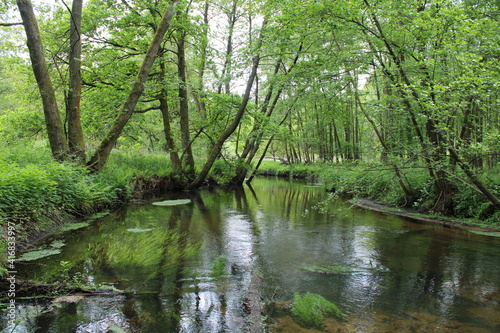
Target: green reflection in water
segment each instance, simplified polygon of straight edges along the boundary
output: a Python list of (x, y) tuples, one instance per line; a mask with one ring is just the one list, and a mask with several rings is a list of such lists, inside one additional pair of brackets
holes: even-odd
[[(25, 275), (50, 281), (60, 280), (62, 276), (80, 274), (86, 283), (97, 285), (101, 283), (111, 284), (127, 292), (117, 296), (94, 296), (45, 312), (31, 304), (22, 305), (19, 311), (27, 332), (65, 332), (66, 328), (76, 327), (80, 330), (106, 331), (116, 326), (130, 332), (243, 332), (259, 319), (262, 301), (289, 304), (295, 293), (315, 293), (337, 305), (347, 316), (347, 321), (341, 323), (325, 320), (326, 330), (362, 331), (432, 331), (431, 327), (439, 327), (444, 331), (492, 332), (499, 330), (500, 268), (500, 240), (428, 224), (413, 223), (394, 217), (357, 209), (350, 209), (348, 204), (336, 200), (321, 210), (313, 208), (328, 196), (322, 189), (298, 182), (258, 179), (252, 187), (224, 191), (220, 190), (181, 193), (160, 199), (165, 200), (190, 199), (191, 203), (183, 206), (157, 207), (148, 202), (137, 206), (131, 206), (103, 219), (99, 223), (66, 236), (62, 253), (21, 265)], [(273, 318), (272, 312), (267, 315), (277, 321), (275, 329), (285, 332), (297, 332), (298, 328), (287, 317)], [(331, 273), (332, 268), (343, 271), (340, 275)], [(70, 268), (60, 262), (69, 262)]]

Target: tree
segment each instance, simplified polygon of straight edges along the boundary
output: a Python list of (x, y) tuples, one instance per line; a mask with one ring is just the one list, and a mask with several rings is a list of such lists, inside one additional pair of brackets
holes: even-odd
[(196, 179), (189, 184), (188, 188), (192, 189), (200, 186), (208, 174), (213, 164), (220, 153), (225, 142), (237, 128), (242, 118), (248, 104), (255, 79), (257, 75), (257, 71), (260, 63), (260, 57), (259, 53), (263, 42), (264, 31), (266, 26), (267, 21), (265, 19), (262, 25), (257, 47), (256, 51), (257, 53), (253, 58), (251, 72), (247, 80), (245, 92), (237, 112), (229, 126), (221, 133), (214, 145), (210, 154), (201, 171), (197, 176)]
[(113, 123), (108, 133), (92, 157), (87, 164), (93, 171), (99, 172), (107, 161), (108, 157), (123, 129), (134, 112), (136, 106), (143, 91), (144, 86), (154, 61), (157, 57), (161, 42), (166, 32), (170, 25), (170, 22), (175, 13), (176, 6), (178, 5), (178, 1), (171, 1), (167, 7), (153, 37), (140, 69), (137, 75), (137, 79), (130, 92), (127, 99)]
[(68, 135), (69, 153), (77, 158), (83, 165), (86, 161), (85, 148), (85, 141), (80, 117), (81, 83), (81, 62), (82, 50), (81, 31), (82, 9), (83, 4), (81, 0), (73, 0), (71, 12), (70, 46), (69, 61), (69, 89), (66, 104), (66, 111), (68, 126)]
[(56, 96), (48, 70), (45, 57), (43, 45), (40, 35), (37, 19), (36, 19), (31, 1), (27, 0), (18, 0), (17, 3), (23, 22), (27, 38), (27, 43), (30, 55), (33, 71), (37, 81), (42, 100), (48, 137), (54, 158), (58, 160), (62, 160), (68, 155), (68, 147), (58, 108)]

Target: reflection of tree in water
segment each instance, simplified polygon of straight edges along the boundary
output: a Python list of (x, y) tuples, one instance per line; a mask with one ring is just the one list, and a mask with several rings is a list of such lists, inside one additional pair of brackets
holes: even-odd
[(143, 294), (138, 296), (128, 297), (124, 305), (124, 312), (134, 330), (138, 332), (174, 332), (179, 330), (181, 317), (183, 290), (183, 283), (186, 267), (186, 260), (193, 255), (196, 249), (189, 246), (188, 241), (189, 234), (193, 211), (193, 205), (168, 207), (171, 211), (165, 229), (153, 232), (163, 233), (164, 237), (159, 248), (159, 258), (154, 279), (158, 284), (158, 289), (149, 293)]
[[(130, 332), (179, 332), (258, 331), (262, 324), (262, 301), (271, 290), (284, 299), (296, 292), (308, 291), (321, 294), (355, 316), (350, 325), (371, 323), (377, 327), (398, 327), (405, 324), (415, 328), (419, 321), (440, 320), (440, 324), (467, 325), (474, 322), (487, 327), (498, 313), (493, 302), (499, 293), (500, 267), (494, 263), (499, 253), (488, 244), (472, 244), (472, 236), (405, 222), (385, 216), (359, 212), (348, 215), (322, 214), (309, 208), (325, 197), (321, 190), (279, 182), (270, 182), (254, 189), (249, 187), (208, 193), (204, 191), (189, 193), (191, 205), (158, 208), (150, 205), (124, 210), (121, 217), (95, 226), (70, 239), (58, 260), (72, 261), (76, 268), (83, 267), (99, 282), (116, 282), (127, 291), (123, 295), (108, 297), (87, 297), (78, 304), (63, 304), (60, 308), (41, 316), (34, 316), (30, 324), (41, 328), (37, 331), (65, 332), (83, 328), (104, 329), (116, 325)], [(318, 274), (301, 270), (303, 264), (318, 265), (342, 265), (367, 268), (358, 273), (340, 274)], [(48, 262), (47, 271), (57, 272), (59, 261)], [(220, 276), (214, 276), (213, 263), (219, 259)], [(387, 271), (374, 269), (387, 266)], [(493, 300), (484, 305), (488, 296)], [(198, 256), (192, 256), (202, 246)]]

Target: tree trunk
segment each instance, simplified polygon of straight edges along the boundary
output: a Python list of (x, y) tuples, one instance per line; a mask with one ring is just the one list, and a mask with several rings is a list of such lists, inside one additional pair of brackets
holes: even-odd
[(136, 105), (143, 91), (144, 86), (155, 59), (156, 59), (161, 42), (166, 32), (170, 25), (170, 22), (175, 13), (175, 9), (179, 1), (171, 1), (166, 10), (161, 21), (158, 26), (154, 37), (149, 47), (138, 74), (136, 82), (132, 88), (127, 99), (111, 127), (108, 133), (90, 160), (87, 164), (92, 171), (98, 172), (103, 168), (106, 163), (111, 151), (125, 126), (132, 115)]
[(206, 108), (205, 99), (206, 95), (204, 91), (204, 79), (207, 61), (208, 45), (209, 20), (208, 16), (209, 8), (209, 1), (207, 0), (204, 7), (202, 33), (200, 39), (200, 45), (201, 52), (200, 57), (200, 61), (197, 67), (198, 75), (198, 79), (197, 86), (192, 90), (192, 94), (199, 114), (202, 120), (206, 120)]
[(167, 93), (165, 89), (162, 89), (161, 95), (159, 98), (160, 106), (160, 110), (162, 114), (163, 123), (164, 127), (164, 134), (166, 140), (165, 147), (170, 156), (173, 171), (177, 173), (181, 171), (182, 167), (181, 161), (179, 157), (176, 149), (174, 140), (172, 134), (170, 123), (170, 117), (166, 95)]
[(20, 12), (27, 37), (27, 45), (29, 50), (32, 67), (38, 86), (42, 100), (46, 126), (49, 141), (53, 157), (58, 160), (63, 160), (66, 156), (68, 152), (68, 148), (61, 119), (58, 108), (55, 92), (49, 75), (38, 25), (34, 12), (32, 4), (30, 0), (17, 0), (17, 5)]
[(68, 123), (68, 139), (69, 151), (71, 155), (75, 156), (80, 163), (84, 164), (86, 159), (85, 152), (85, 143), (83, 131), (81, 124), (80, 115), (81, 85), (81, 30), (82, 8), (82, 0), (74, 0), (72, 5), (71, 16), (70, 45), (69, 74), (69, 92), (67, 100), (66, 111)]
[(181, 156), (181, 160), (184, 171), (188, 179), (192, 179), (194, 175), (194, 160), (192, 152), (190, 136), (189, 111), (186, 71), (185, 48), (186, 31), (181, 31), (177, 42), (178, 50), (177, 48), (179, 86), (178, 90), (181, 139), (183, 152)]
[(236, 11), (237, 9), (237, 5), (239, 0), (233, 0), (232, 7), (230, 14), (228, 14), (229, 27), (228, 38), (227, 42), (226, 49), (225, 59), (221, 75), (221, 80), (218, 87), (218, 94), (222, 94), (222, 88), (224, 85), (226, 94), (230, 94), (231, 70), (232, 65), (233, 45), (233, 40), (234, 30), (237, 19)]

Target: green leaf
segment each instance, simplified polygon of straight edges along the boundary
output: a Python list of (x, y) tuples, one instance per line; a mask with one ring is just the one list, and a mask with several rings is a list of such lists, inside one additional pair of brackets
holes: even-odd
[(186, 204), (191, 203), (191, 200), (189, 199), (180, 199), (176, 200), (167, 200), (158, 202), (154, 202), (153, 205), (160, 206), (169, 206), (182, 205)]
[(20, 261), (31, 261), (40, 259), (49, 256), (61, 253), (61, 249), (51, 248), (53, 249), (50, 249), (38, 250), (26, 253), (21, 256), (16, 260)]
[(146, 232), (154, 230), (151, 228), (148, 229), (138, 228), (131, 228), (127, 229), (127, 231), (135, 233)]

